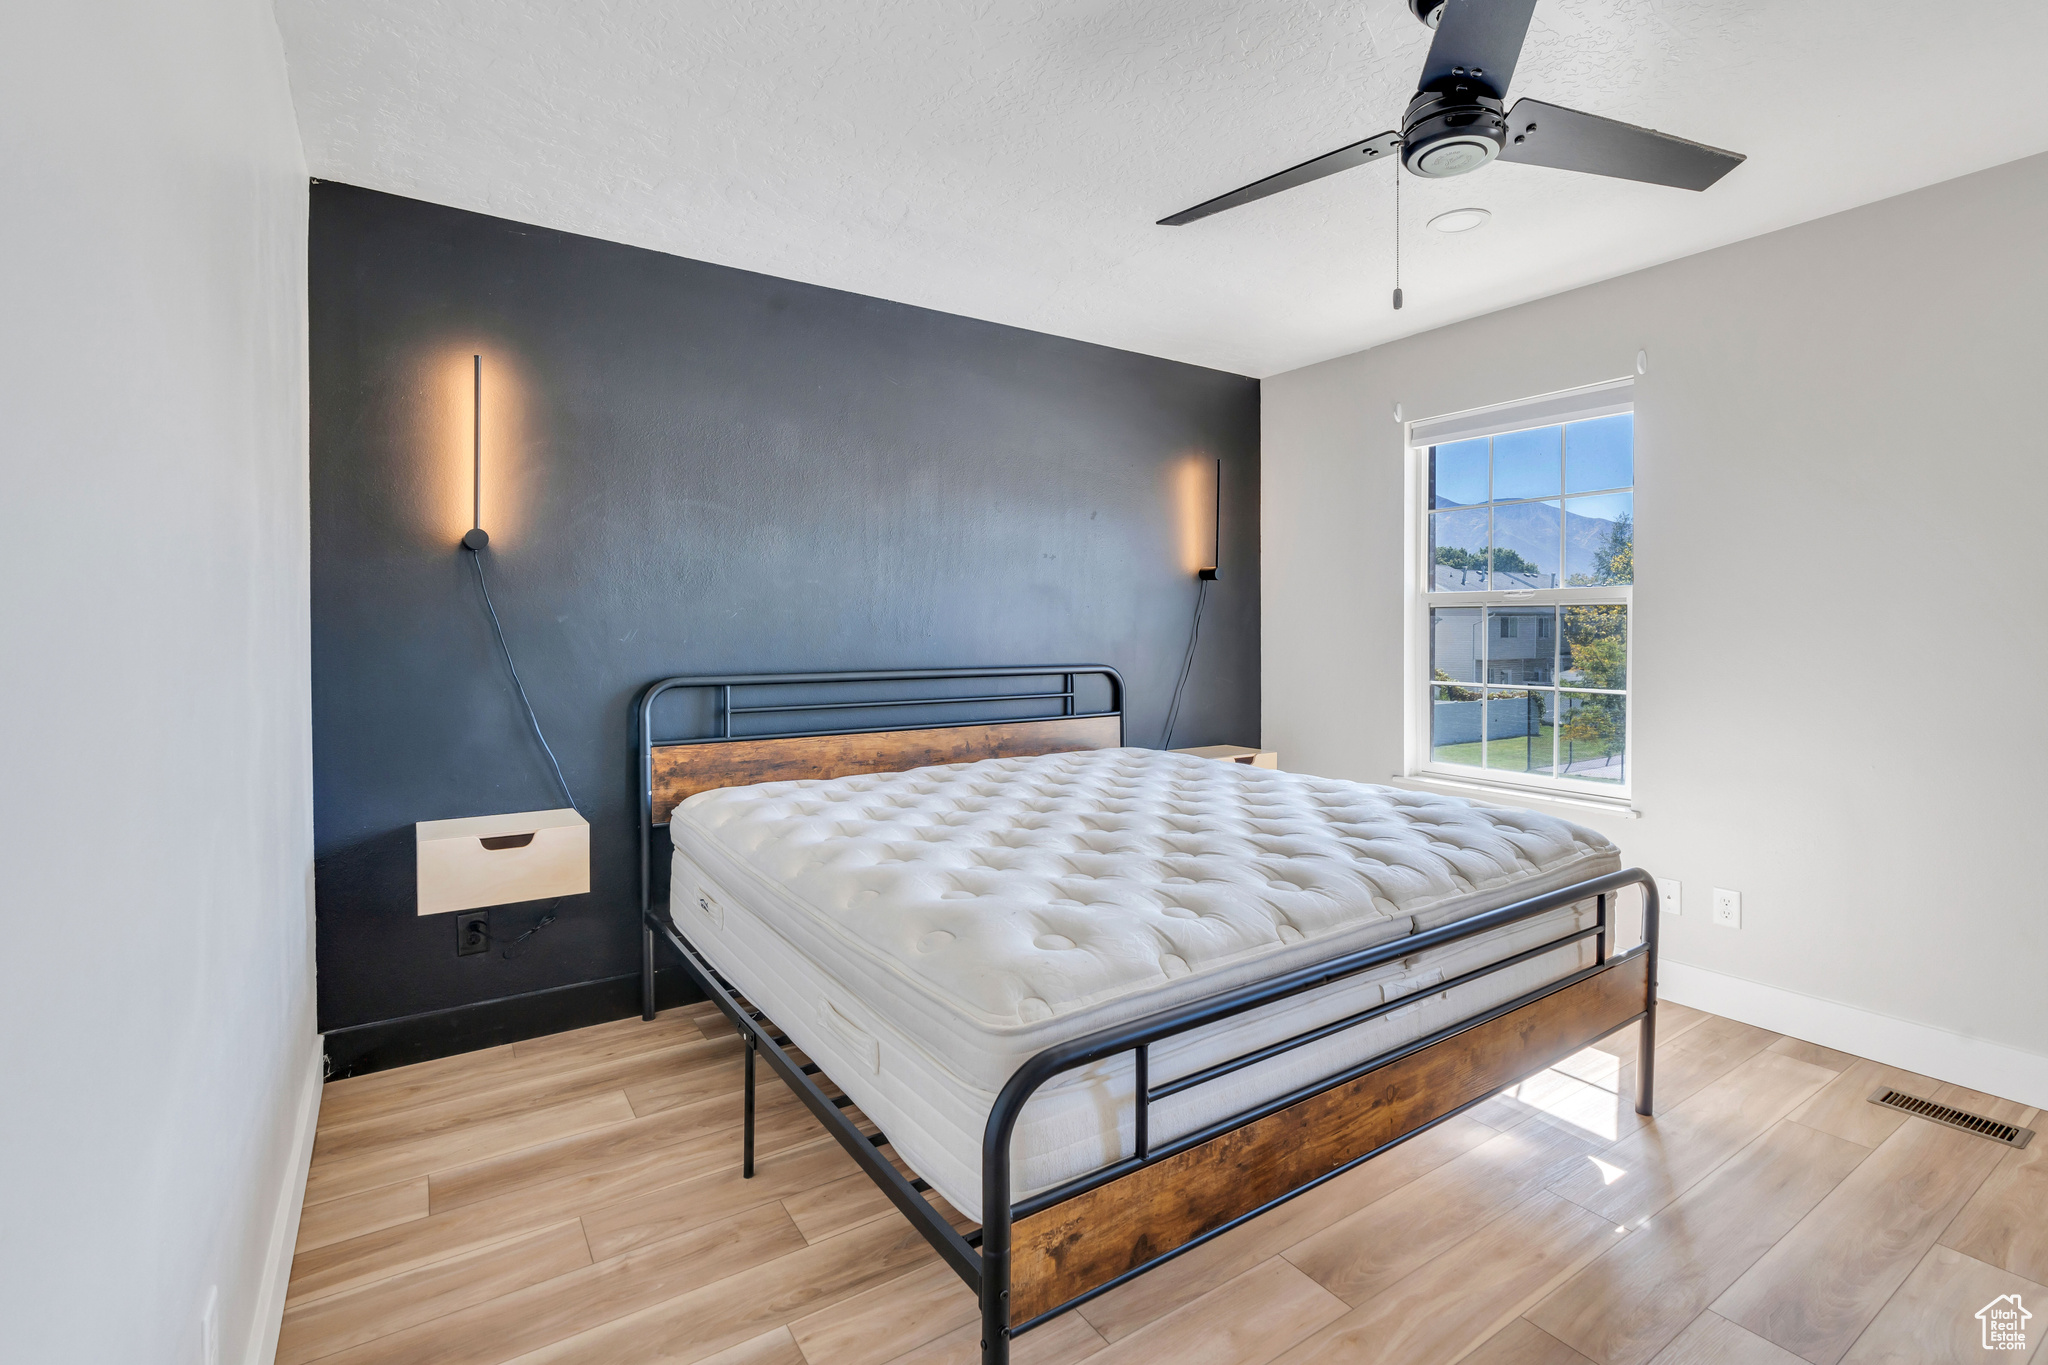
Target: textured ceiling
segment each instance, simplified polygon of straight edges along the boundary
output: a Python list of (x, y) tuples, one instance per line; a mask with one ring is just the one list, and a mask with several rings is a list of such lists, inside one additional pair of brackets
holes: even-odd
[[(1392, 313), (1392, 171), (1361, 168), (1185, 228), (1153, 227), (1161, 215), (1397, 123), (1428, 44), (1401, 0), (743, 0), (276, 0), (310, 167), (317, 176), (885, 298), (1263, 376), (2048, 149), (2048, 110), (2034, 86), (2034, 65), (2048, 49), (2048, 2), (1989, 0), (1968, 7), (1902, 0), (1542, 0), (1512, 90), (1749, 153), (1750, 161), (1705, 195), (1499, 163), (1454, 181), (1403, 180), (1405, 311)], [(1467, 204), (1492, 210), (1490, 225), (1459, 237), (1425, 231), (1428, 216)], [(2024, 55), (2019, 78), (1987, 79), (1986, 59)]]

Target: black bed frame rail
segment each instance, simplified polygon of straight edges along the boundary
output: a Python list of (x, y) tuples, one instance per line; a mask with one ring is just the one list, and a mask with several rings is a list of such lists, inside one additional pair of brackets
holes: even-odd
[[(651, 710), (655, 698), (676, 687), (719, 687), (730, 729), (730, 686), (1067, 675), (1062, 693), (914, 699), (914, 704), (1059, 699), (1071, 715), (1074, 673), (1107, 675), (1121, 728), (1124, 691), (1121, 677), (1105, 666), (1061, 665), (1035, 668), (674, 678), (651, 685), (640, 702), (643, 1000), (646, 1017), (653, 1018), (654, 938), (659, 933), (677, 950), (686, 972), (746, 1039), (743, 1175), (753, 1175), (755, 1059), (760, 1054), (981, 1300), (983, 1365), (1008, 1365), (1010, 1340), (1346, 1172), (1490, 1097), (1484, 1095), (1018, 1325), (1009, 1322), (1011, 1231), (1015, 1221), (1159, 1162), (1555, 993), (1625, 961), (1648, 958), (1644, 1009), (1614, 1027), (1639, 1023), (1636, 1110), (1646, 1116), (1652, 1109), (1659, 921), (1655, 880), (1641, 869), (1630, 869), (1557, 889), (1464, 919), (1149, 1015), (1046, 1049), (1027, 1060), (998, 1094), (985, 1127), (982, 1156), (982, 1227), (964, 1237), (925, 1199), (926, 1181), (906, 1178), (881, 1151), (890, 1144), (884, 1133), (864, 1133), (846, 1111), (852, 1102), (817, 1085), (818, 1065), (797, 1061), (784, 1050), (791, 1042), (698, 952), (649, 899), (652, 821)], [(1164, 1144), (1150, 1142), (1150, 1104), (1588, 938), (1596, 939), (1596, 963), (1499, 1005)], [(1156, 1085), (1150, 1082), (1151, 1045), (1323, 987), (1427, 950), (1456, 943), (1589, 900), (1596, 903), (1596, 923), (1472, 971)], [(1050, 1190), (1013, 1202), (1010, 1146), (1016, 1125), (1030, 1097), (1057, 1075), (1124, 1053), (1134, 1055), (1134, 1154)], [(1609, 951), (1612, 896), (1632, 884), (1643, 889), (1643, 943), (1616, 958)], [(806, 705), (855, 711), (884, 703), (853, 701)], [(807, 707), (739, 707), (737, 715)], [(803, 734), (869, 733), (827, 729)]]
[[(1006, 1320), (1011, 1225), (1023, 1218), (1252, 1123), (1639, 956), (1650, 959), (1644, 1010), (1615, 1026), (1640, 1023), (1636, 1109), (1647, 1116), (1652, 1106), (1657, 921), (1655, 880), (1641, 869), (1629, 869), (1566, 887), (1264, 981), (1199, 1000), (1047, 1049), (1028, 1059), (999, 1093), (986, 1124), (982, 1154), (983, 1202), (981, 1265), (984, 1361), (1000, 1364), (1008, 1354), (992, 1352), (991, 1343), (1036, 1327), (1328, 1181), (1491, 1096), (1480, 1097), (1261, 1205), (1019, 1325)], [(1148, 1144), (1149, 1103), (1415, 1003), (1590, 937), (1596, 938), (1596, 963), (1475, 1015), (1159, 1146)], [(1322, 1025), (1159, 1086), (1148, 1085), (1150, 1045), (1331, 984), (1429, 949), (1449, 945), (1590, 899), (1596, 902), (1596, 924), (1392, 1001)], [(1134, 1056), (1134, 1155), (1021, 1201), (1011, 1202), (1010, 1143), (1029, 1097), (1055, 1076), (1127, 1052)], [(1644, 943), (1615, 958), (1608, 953), (1613, 894), (1632, 884), (1644, 889)]]
[(950, 1266), (978, 1294), (982, 1279), (981, 1259), (974, 1244), (957, 1232), (922, 1196), (929, 1187), (923, 1180), (910, 1181), (880, 1151), (887, 1143), (886, 1135), (862, 1133), (845, 1111), (850, 1104), (845, 1098), (828, 1095), (812, 1078), (822, 1073), (816, 1063), (799, 1063), (784, 1050), (790, 1039), (769, 1031), (770, 1021), (740, 998), (740, 994), (670, 925), (659, 925), (661, 932), (683, 957), (686, 968), (706, 994), (735, 1025), (746, 1043), (742, 1156), (743, 1177), (754, 1175), (756, 1055), (762, 1055), (804, 1104), (930, 1242)]

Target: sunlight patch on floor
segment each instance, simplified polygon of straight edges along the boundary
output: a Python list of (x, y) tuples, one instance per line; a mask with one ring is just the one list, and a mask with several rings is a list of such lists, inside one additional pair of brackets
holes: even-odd
[(1588, 1048), (1558, 1063), (1554, 1069), (1604, 1090), (1618, 1093), (1621, 1083), (1622, 1059), (1611, 1053), (1598, 1048)]
[[(1609, 1054), (1589, 1049), (1502, 1092), (1502, 1097), (1529, 1107), (1550, 1119), (1604, 1142), (1616, 1141), (1621, 1134), (1621, 1112), (1626, 1102), (1620, 1094), (1620, 1063)], [(1566, 1073), (1565, 1067), (1573, 1067), (1597, 1079)], [(1614, 1064), (1603, 1078), (1600, 1060)]]

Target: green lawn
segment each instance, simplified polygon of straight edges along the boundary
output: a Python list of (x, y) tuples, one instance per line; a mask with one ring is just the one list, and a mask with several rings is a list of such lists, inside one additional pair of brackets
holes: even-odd
[[(1533, 750), (1536, 764), (1547, 771), (1551, 763), (1552, 725), (1541, 725), (1539, 734), (1528, 738), (1527, 745), (1521, 735), (1511, 739), (1494, 739), (1491, 768), (1526, 771), (1525, 748)], [(1437, 746), (1433, 752), (1434, 761), (1477, 767), (1482, 765), (1482, 746), (1479, 740), (1467, 743)]]
[[(1551, 764), (1553, 726), (1546, 724), (1539, 727), (1539, 733), (1533, 736), (1493, 740), (1490, 766), (1493, 770), (1522, 771), (1538, 770), (1548, 772)], [(1479, 741), (1438, 746), (1432, 752), (1433, 761), (1475, 767), (1482, 766), (1482, 747)], [(1604, 751), (1597, 745), (1581, 740), (1569, 747), (1574, 751), (1567, 756), (1582, 761), (1599, 756)]]

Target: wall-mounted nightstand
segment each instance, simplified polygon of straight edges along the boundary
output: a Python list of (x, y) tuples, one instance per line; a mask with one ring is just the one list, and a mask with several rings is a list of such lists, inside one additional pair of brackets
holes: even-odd
[(416, 824), (417, 911), (421, 916), (589, 892), (589, 824), (575, 808), (423, 822)]
[(1213, 745), (1174, 750), (1173, 752), (1222, 761), (1269, 769), (1278, 769), (1278, 752), (1231, 745)]

